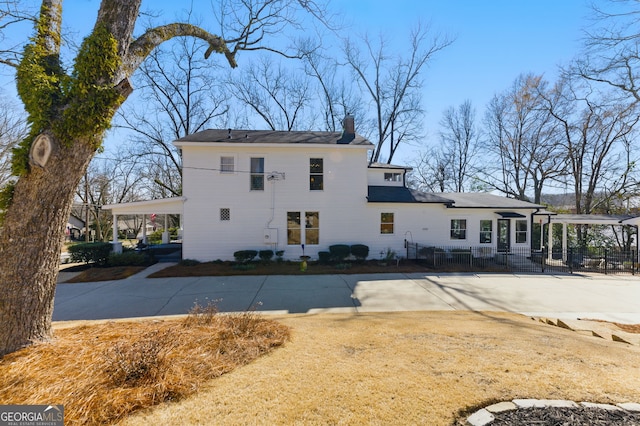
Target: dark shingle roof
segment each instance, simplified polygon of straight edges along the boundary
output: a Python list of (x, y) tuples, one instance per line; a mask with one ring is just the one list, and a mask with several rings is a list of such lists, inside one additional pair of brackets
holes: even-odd
[(405, 187), (395, 186), (368, 186), (368, 196), (367, 198), (369, 202), (414, 203), (433, 203), (448, 204), (452, 203), (452, 200), (429, 193), (425, 193)]
[(209, 129), (186, 136), (175, 141), (179, 142), (224, 143), (255, 143), (278, 144), (337, 144), (339, 143), (351, 145), (372, 145), (370, 141), (356, 134), (354, 138), (349, 142), (340, 141), (342, 136), (341, 132), (298, 131), (245, 130)]

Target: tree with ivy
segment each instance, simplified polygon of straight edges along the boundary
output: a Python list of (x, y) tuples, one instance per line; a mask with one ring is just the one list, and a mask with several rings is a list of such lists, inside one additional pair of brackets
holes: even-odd
[(135, 24), (140, 14), (141, 0), (102, 0), (94, 27), (81, 45), (69, 73), (63, 68), (60, 54), (62, 34), (62, 0), (42, 0), (34, 34), (15, 64), (18, 93), (28, 115), (30, 134), (13, 150), (12, 173), (18, 178), (3, 188), (0, 194), (1, 225), (0, 236), (0, 356), (51, 337), (51, 320), (63, 233), (70, 212), (75, 191), (95, 153), (100, 150), (103, 137), (115, 113), (132, 92), (131, 76), (151, 52), (164, 42), (177, 37), (195, 37), (207, 43), (206, 58), (212, 53), (221, 53), (232, 68), (237, 67), (236, 56), (239, 51), (266, 49), (265, 38), (295, 24), (295, 9), (304, 9), (315, 17), (323, 16), (321, 8), (314, 1), (290, 0), (221, 0), (217, 16), (221, 26), (221, 35), (214, 35), (200, 27), (186, 23), (173, 23), (148, 29), (140, 36), (134, 36)]

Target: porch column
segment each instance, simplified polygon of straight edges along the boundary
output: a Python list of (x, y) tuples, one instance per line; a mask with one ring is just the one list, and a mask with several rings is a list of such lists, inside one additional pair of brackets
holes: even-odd
[(547, 252), (548, 260), (551, 261), (552, 260), (553, 240), (553, 222), (549, 222), (548, 225), (548, 254)]
[(113, 213), (113, 223), (112, 230), (113, 228), (112, 243), (112, 251), (115, 253), (122, 253), (122, 245), (123, 244), (118, 241), (118, 227), (117, 214)]
[(143, 244), (147, 244), (147, 237), (146, 218), (146, 214), (143, 214), (142, 227), (142, 242)]
[(164, 217), (164, 229), (162, 235), (162, 242), (163, 244), (167, 244), (169, 243), (169, 239), (168, 220), (168, 214), (165, 214)]
[(567, 255), (568, 251), (567, 242), (567, 223), (563, 223), (562, 226), (562, 255), (563, 261), (567, 262)]

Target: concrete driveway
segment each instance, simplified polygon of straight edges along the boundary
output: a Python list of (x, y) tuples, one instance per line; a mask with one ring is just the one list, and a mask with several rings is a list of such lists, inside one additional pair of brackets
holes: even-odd
[(212, 302), (223, 312), (244, 311), (250, 309), (267, 312), (288, 313), (420, 311), (425, 310), (450, 310), (503, 311), (564, 319), (588, 318), (610, 320), (629, 323), (640, 323), (640, 278), (635, 276), (571, 275), (455, 274), (429, 274), (321, 275), (200, 277), (164, 278), (146, 278), (152, 271), (169, 265), (157, 264), (139, 274), (123, 280), (92, 283), (70, 284), (61, 283), (57, 285), (53, 317), (53, 321), (105, 319), (185, 314), (197, 303), (203, 305)]

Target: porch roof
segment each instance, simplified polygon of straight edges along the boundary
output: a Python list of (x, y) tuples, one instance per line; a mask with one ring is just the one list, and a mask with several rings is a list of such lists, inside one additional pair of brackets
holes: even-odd
[(187, 198), (183, 197), (174, 197), (172, 198), (159, 199), (126, 203), (103, 205), (102, 208), (106, 210), (111, 210), (114, 215), (143, 214), (183, 214), (183, 205)]
[(551, 223), (576, 224), (616, 225), (640, 225), (640, 217), (629, 215), (615, 215), (593, 214), (557, 214), (550, 212), (539, 212), (534, 215), (536, 216), (543, 217), (549, 217)]

